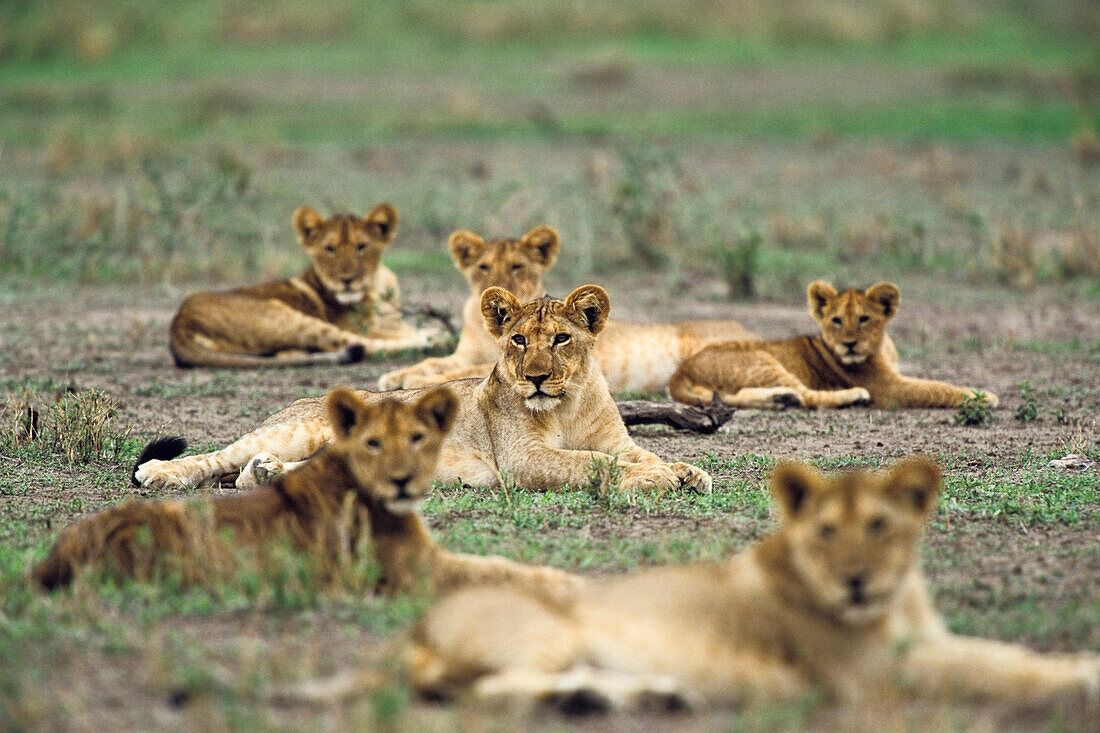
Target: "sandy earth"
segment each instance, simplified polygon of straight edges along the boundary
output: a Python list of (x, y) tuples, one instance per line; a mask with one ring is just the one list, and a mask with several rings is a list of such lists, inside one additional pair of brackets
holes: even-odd
[[(648, 426), (634, 431), (639, 443), (669, 459), (698, 461), (752, 454), (786, 458), (854, 458), (871, 461), (921, 452), (944, 458), (950, 474), (980, 480), (992, 471), (1023, 476), (1031, 456), (1060, 455), (1076, 446), (1097, 447), (1096, 418), (1100, 411), (1100, 313), (1089, 304), (1035, 297), (1023, 303), (978, 305), (966, 310), (906, 301), (892, 331), (899, 344), (905, 373), (988, 388), (1001, 396), (1002, 404), (990, 429), (956, 427), (948, 410), (885, 411), (862, 409), (828, 412), (738, 412), (723, 433), (701, 436)], [(187, 435), (198, 446), (228, 442), (295, 397), (320, 394), (336, 383), (367, 385), (394, 362), (325, 369), (221, 372), (179, 370), (170, 365), (165, 335), (177, 298), (170, 294), (136, 299), (125, 291), (83, 290), (67, 298), (43, 293), (0, 310), (0, 378), (11, 388), (28, 385), (105, 389), (121, 403), (119, 419), (143, 439), (166, 433)], [(52, 691), (27, 695), (23, 703), (51, 720), (60, 708), (89, 705), (80, 728), (106, 725), (184, 727), (218, 724), (223, 718), (215, 695), (172, 693), (178, 648), (193, 648), (197, 665), (229, 675), (256, 674), (308, 655), (308, 667), (321, 674), (377, 662), (389, 646), (369, 632), (322, 620), (314, 626), (243, 610), (239, 615), (184, 619), (139, 638), (140, 654), (118, 655), (106, 669), (97, 655), (83, 657), (78, 647), (54, 668)], [(1013, 595), (1051, 610), (1086, 606), (1096, 596), (1093, 582), (1100, 574), (1096, 526), (1089, 524), (1025, 524), (1006, 519), (950, 514), (931, 529), (927, 562), (939, 605), (954, 616), (980, 615), (989, 605), (1011, 606)], [(59, 468), (31, 477), (32, 489), (3, 497), (8, 511), (31, 520), (35, 533), (50, 531), (75, 513), (68, 502), (79, 496), (88, 508), (130, 493), (124, 465), (113, 468), (117, 480), (88, 483), (80, 467)], [(625, 280), (609, 279), (612, 298), (639, 297), (615, 313), (640, 320), (658, 304), (673, 317), (737, 317), (759, 333), (781, 336), (806, 330), (809, 321), (801, 304), (730, 305), (711, 300), (673, 300), (659, 290), (628, 289)], [(769, 523), (743, 514), (711, 519), (658, 513), (587, 516), (585, 533), (595, 542), (610, 536), (664, 537), (678, 532), (727, 536), (731, 551), (759, 536)], [(418, 705), (408, 713), (428, 727), (485, 723), (461, 710)], [(1082, 636), (1098, 641), (1070, 612), (1070, 624), (1031, 641), (1041, 648), (1071, 649)], [(1022, 378), (1032, 381), (1042, 405), (1043, 419), (1026, 424), (1013, 419)], [(678, 718), (629, 717), (596, 724), (601, 729), (637, 730), (680, 725)], [(370, 703), (361, 701), (322, 713), (330, 725), (352, 725), (372, 715)], [(871, 714), (825, 709), (815, 720), (842, 729), (877, 719)], [(1027, 727), (1029, 720), (972, 710), (970, 722)], [(314, 711), (292, 706), (271, 712), (289, 726), (316, 720)], [(716, 480), (764, 479), (762, 468), (714, 469)], [(0, 475), (8, 482), (27, 468), (17, 458), (0, 460)], [(443, 300), (457, 312), (464, 294), (457, 285), (443, 291)], [(729, 719), (704, 717), (692, 723), (704, 728), (725, 726)], [(432, 517), (439, 532), (461, 516)], [(900, 723), (924, 715), (919, 709), (901, 713)], [(407, 299), (414, 302), (425, 292), (414, 285)], [(938, 719), (950, 726), (953, 713), (937, 711)], [(1077, 338), (1086, 346), (1068, 349), (1063, 345)], [(1061, 423), (1050, 414), (1059, 406), (1064, 414)]]

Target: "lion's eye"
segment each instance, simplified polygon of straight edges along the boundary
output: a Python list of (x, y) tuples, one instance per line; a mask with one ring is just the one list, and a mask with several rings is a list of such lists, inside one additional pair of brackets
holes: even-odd
[(861, 325), (866, 323), (870, 321), (870, 317), (866, 315), (861, 315), (858, 320)]
[(325, 251), (327, 255), (331, 256), (335, 255), (336, 251), (336, 247), (332, 245), (325, 246)]
[(482, 264), (477, 268), (482, 272), (489, 272), (491, 267), (487, 264)]
[(837, 326), (843, 325), (842, 324), (842, 319), (839, 317), (836, 317), (832, 318), (832, 323)]
[(519, 334), (515, 334), (511, 339), (514, 344), (521, 347), (525, 346), (527, 342), (526, 341), (525, 337)]
[(521, 264), (513, 264), (511, 267), (512, 272), (518, 272), (522, 270), (524, 266)]
[(564, 344), (570, 341), (571, 337), (568, 333), (557, 333), (554, 339), (554, 344)]
[(830, 541), (835, 536), (836, 528), (832, 525), (827, 524), (819, 526), (818, 532), (820, 539), (824, 541)]
[(868, 533), (874, 536), (882, 534), (886, 527), (886, 520), (882, 517), (875, 517), (870, 520), (867, 525), (867, 529)]
[(367, 244), (364, 243), (360, 243), (357, 248), (358, 253), (364, 253), (367, 249)]
[(381, 447), (381, 441), (377, 438), (371, 438), (366, 441), (366, 445), (372, 449), (376, 449)]
[(416, 444), (422, 441), (424, 437), (423, 433), (418, 432), (410, 435), (410, 441), (412, 444)]

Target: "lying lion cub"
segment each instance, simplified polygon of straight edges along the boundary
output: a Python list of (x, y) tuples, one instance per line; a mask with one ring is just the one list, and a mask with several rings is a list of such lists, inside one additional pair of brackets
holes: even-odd
[[(710, 405), (716, 393), (728, 405), (750, 408), (796, 406), (836, 408), (857, 405), (912, 408), (955, 407), (977, 390), (941, 382), (904, 377), (896, 369), (896, 351), (886, 344), (885, 324), (896, 314), (901, 296), (896, 284), (879, 282), (864, 291), (849, 289), (840, 294), (824, 281), (813, 281), (807, 291), (810, 314), (821, 326), (822, 334), (768, 342), (728, 342), (709, 346), (688, 360), (675, 372), (670, 383), (670, 393), (675, 400), (696, 405)], [(991, 407), (997, 407), (998, 397), (986, 391), (985, 398)]]
[[(592, 352), (606, 323), (610, 306), (606, 291), (595, 285), (578, 287), (565, 299), (542, 298), (523, 305), (510, 291), (490, 287), (481, 296), (481, 312), (487, 329), (497, 341), (498, 360), (487, 378), (457, 381), (448, 384), (460, 399), (456, 427), (445, 439), (434, 479), (450, 483), (458, 481), (476, 486), (501, 486), (506, 480), (535, 491), (585, 486), (601, 464), (605, 469), (617, 462), (622, 468), (619, 488), (661, 491), (682, 486), (708, 492), (712, 484), (708, 473), (686, 463), (668, 463), (637, 445), (628, 434)], [(257, 468), (278, 472), (281, 462), (303, 460), (331, 440), (333, 433), (323, 417), (323, 404), (318, 398), (297, 401), (226, 448), (211, 453), (172, 460), (150, 460), (138, 466), (133, 479), (142, 486), (195, 487), (228, 473), (242, 470), (237, 486), (255, 486)], [(411, 390), (393, 394), (396, 400), (417, 400), (424, 390)], [(372, 403), (383, 396), (365, 391), (358, 393)]]
[[(227, 367), (290, 366), (357, 362), (366, 356), (434, 346), (435, 333), (416, 331), (401, 323), (397, 278), (379, 259), (396, 232), (398, 214), (390, 204), (380, 204), (364, 218), (342, 213), (327, 220), (310, 207), (297, 209), (292, 220), (301, 244), (311, 256), (311, 267), (296, 278), (218, 293), (199, 293), (186, 298), (170, 325), (170, 349), (178, 367), (208, 366)], [(367, 336), (348, 330), (351, 320), (366, 318)]]
[(971, 698), (1028, 704), (1099, 699), (1100, 656), (1039, 654), (1019, 645), (951, 635), (936, 614), (918, 566), (923, 525), (935, 506), (942, 478), (936, 464), (920, 458), (903, 461), (885, 475), (853, 470), (827, 479), (805, 464), (780, 465), (772, 479), (772, 496), (782, 516), (776, 533), (723, 563), (646, 569), (581, 587), (571, 601), (552, 604), (515, 589), (464, 588), (439, 602), (419, 624), (408, 656), (414, 685), (435, 695), (469, 691), (478, 697), (521, 702), (547, 701), (602, 707), (721, 705), (799, 698), (815, 688), (838, 700), (878, 699), (882, 694), (935, 699)]
[(228, 565), (233, 544), (259, 545), (278, 536), (288, 536), (300, 550), (324, 554), (326, 560), (338, 563), (357, 549), (360, 534), (367, 535), (384, 570), (380, 586), (389, 592), (416, 590), (424, 579), (433, 591), (470, 583), (515, 582), (542, 593), (565, 592), (579, 582), (574, 576), (551, 568), (523, 566), (500, 558), (459, 555), (442, 550), (433, 540), (415, 508), (431, 486), (440, 448), (458, 413), (458, 400), (448, 388), (429, 391), (408, 403), (388, 398), (368, 405), (347, 388), (337, 388), (325, 402), (335, 439), (301, 467), (277, 478), (271, 485), (240, 495), (193, 501), (127, 501), (92, 515), (67, 528), (31, 576), (47, 590), (67, 585), (81, 566), (107, 562), (128, 575), (147, 578), (171, 564), (180, 568), (187, 582)]
[[(480, 315), (481, 294), (489, 287), (504, 287), (525, 301), (546, 295), (541, 276), (554, 265), (560, 246), (559, 232), (548, 226), (538, 226), (521, 238), (487, 241), (472, 232), (461, 230), (450, 235), (449, 248), (455, 265), (467, 279), (472, 291), (463, 311), (463, 326), (455, 352), (449, 356), (429, 358), (413, 366), (385, 374), (379, 380), (379, 388), (385, 390), (428, 386), (460, 378), (481, 378), (489, 373), (496, 358), (495, 337), (487, 331)], [(689, 321), (667, 324), (637, 324), (612, 320), (608, 322), (594, 353), (612, 393), (627, 391), (650, 393), (665, 390), (671, 375), (684, 360), (707, 344), (736, 339), (752, 338), (753, 334), (735, 321)]]

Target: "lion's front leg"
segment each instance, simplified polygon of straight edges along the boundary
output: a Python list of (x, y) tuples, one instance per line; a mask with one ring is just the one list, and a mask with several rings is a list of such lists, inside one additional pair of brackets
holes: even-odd
[(874, 406), (908, 408), (955, 408), (969, 397), (979, 392), (983, 394), (989, 407), (996, 408), (1000, 402), (997, 396), (990, 392), (968, 387), (960, 387), (939, 381), (905, 377), (899, 374), (894, 374), (882, 379), (870, 389)]
[(989, 640), (945, 635), (937, 638), (917, 642), (906, 654), (902, 662), (903, 682), (921, 697), (944, 699), (956, 697), (1032, 705), (1041, 705), (1063, 702), (1100, 705), (1100, 658), (1086, 654), (1042, 654), (1018, 645)]
[(520, 486), (529, 490), (542, 491), (557, 490), (567, 485), (576, 488), (585, 486), (596, 468), (604, 462), (615, 462), (615, 458), (608, 454), (596, 451), (559, 449), (539, 444), (522, 443), (509, 447), (497, 461), (502, 475), (509, 476)]
[(300, 422), (261, 426), (223, 449), (209, 453), (164, 461), (158, 460), (147, 461), (136, 468), (133, 479), (141, 486), (168, 489), (192, 489), (211, 482), (224, 474), (242, 471), (251, 459), (264, 451), (285, 462), (304, 459), (313, 454), (332, 438), (331, 430), (326, 421), (304, 420)]

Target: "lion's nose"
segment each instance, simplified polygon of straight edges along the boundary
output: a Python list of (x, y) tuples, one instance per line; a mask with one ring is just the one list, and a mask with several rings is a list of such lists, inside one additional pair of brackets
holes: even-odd
[(852, 350), (858, 343), (858, 341), (843, 341), (842, 343), (847, 349)]
[(865, 579), (863, 575), (855, 575), (847, 577), (845, 581), (850, 593), (851, 602), (858, 604), (863, 602), (865, 597)]
[(404, 498), (407, 494), (407, 487), (414, 475), (410, 474), (403, 477), (391, 477), (391, 481), (396, 487), (398, 491), (398, 496)]
[(534, 384), (536, 388), (540, 388), (542, 383), (548, 379), (550, 375), (548, 374), (544, 374), (540, 375), (527, 375), (527, 379)]

